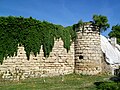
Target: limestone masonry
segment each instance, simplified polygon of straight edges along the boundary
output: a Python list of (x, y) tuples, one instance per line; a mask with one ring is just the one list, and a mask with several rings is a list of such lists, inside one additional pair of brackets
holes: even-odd
[[(92, 25), (91, 23), (85, 23), (87, 24), (83, 26), (85, 27), (80, 28), (78, 28), (76, 29), (77, 33), (77, 38), (75, 42), (75, 71), (76, 73), (80, 73), (90, 75), (94, 75), (100, 73), (102, 69), (101, 70), (101, 65), (102, 53), (100, 43), (100, 33), (97, 27)], [(84, 30), (82, 29), (84, 28)]]
[(63, 41), (60, 39), (55, 41), (53, 49), (48, 58), (45, 58), (42, 49), (42, 45), (41, 47), (40, 54), (39, 54), (35, 57), (31, 52), (30, 59), (31, 60), (27, 60), (26, 53), (24, 50), (24, 47), (18, 47), (18, 49), (17, 56), (11, 57), (9, 57), (5, 60), (4, 60), (2, 65), (0, 65), (0, 73), (2, 78), (12, 80), (17, 80), (34, 77), (40, 77), (51, 76), (60, 75), (69, 74), (74, 72), (80, 74), (95, 75), (101, 72), (102, 71), (102, 67), (101, 63), (102, 59), (102, 54), (100, 44), (100, 32), (99, 32), (97, 27), (93, 26), (92, 23), (86, 23), (88, 24), (84, 25), (84, 31), (82, 28), (78, 28), (76, 29), (77, 33), (77, 37), (76, 41), (72, 43), (70, 49), (68, 53), (67, 54), (67, 50), (63, 47)]

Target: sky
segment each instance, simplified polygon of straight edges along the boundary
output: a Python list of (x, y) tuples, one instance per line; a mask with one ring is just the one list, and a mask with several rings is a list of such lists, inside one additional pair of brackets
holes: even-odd
[(109, 32), (110, 32), (113, 25), (120, 24), (120, 1), (118, 0), (0, 0), (0, 16), (19, 16), (28, 17), (32, 16), (32, 17), (42, 21), (45, 20), (52, 23), (57, 24), (63, 25), (64, 26), (68, 26), (72, 25), (76, 23), (80, 20), (82, 19), (84, 21), (90, 21), (92, 20), (92, 16), (95, 14), (99, 15), (103, 15), (107, 16), (108, 20), (108, 24), (109, 23), (111, 27), (105, 32), (102, 33), (102, 35), (107, 36)]

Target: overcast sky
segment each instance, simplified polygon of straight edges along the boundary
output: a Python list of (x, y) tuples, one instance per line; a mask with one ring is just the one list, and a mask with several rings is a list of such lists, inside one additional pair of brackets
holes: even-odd
[[(88, 21), (92, 20), (93, 13), (94, 14), (99, 14), (107, 16), (110, 24), (112, 28), (113, 25), (120, 24), (120, 1), (118, 0), (0, 0), (0, 16), (10, 16), (8, 15), (17, 16), (22, 16), (27, 17), (31, 16), (34, 18), (41, 20), (45, 20), (49, 22), (55, 23), (56, 24), (60, 24), (64, 26), (67, 26), (72, 25), (76, 23), (81, 19), (84, 21)], [(102, 34), (107, 36), (107, 35), (110, 31), (111, 28)]]

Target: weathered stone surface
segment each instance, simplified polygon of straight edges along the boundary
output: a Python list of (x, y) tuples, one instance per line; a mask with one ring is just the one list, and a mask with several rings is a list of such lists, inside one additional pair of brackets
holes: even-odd
[[(84, 28), (86, 29), (82, 32), (77, 32), (78, 37), (77, 38), (75, 44), (75, 60), (76, 64), (75, 68), (75, 72), (78, 73), (90, 75), (99, 74), (97, 73), (101, 72), (102, 68), (101, 70), (101, 58), (102, 60), (101, 55), (102, 53), (100, 45), (100, 39), (99, 30), (98, 32), (97, 27), (95, 31), (94, 30), (93, 31), (94, 27), (90, 27), (91, 25), (90, 23), (89, 25), (85, 25)], [(96, 67), (96, 66), (100, 69), (95, 69)]]
[(44, 54), (41, 46), (40, 55), (39, 53), (36, 57), (32, 54), (34, 53), (31, 53), (30, 58), (30, 60), (27, 60), (26, 54), (24, 50), (24, 47), (18, 47), (18, 49), (17, 56), (7, 58), (7, 60), (4, 60), (2, 65), (0, 65), (0, 73), (2, 74), (2, 78), (7, 79), (12, 79), (16, 80), (23, 79), (31, 77), (34, 77), (49, 76), (59, 75), (63, 73), (67, 74), (72, 73), (73, 73), (74, 69), (74, 44), (73, 42), (70, 48), (70, 50), (67, 54), (67, 50), (63, 47), (63, 42), (60, 38), (60, 40), (56, 40), (54, 45), (53, 50), (50, 54), (51, 55), (47, 58), (44, 57)]

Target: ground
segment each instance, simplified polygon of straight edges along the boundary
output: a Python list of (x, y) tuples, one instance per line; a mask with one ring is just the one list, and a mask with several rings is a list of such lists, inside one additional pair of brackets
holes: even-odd
[(49, 77), (29, 79), (18, 81), (6, 81), (2, 79), (0, 79), (0, 90), (96, 90), (96, 86), (94, 84), (95, 82), (99, 82), (109, 80), (109, 78), (110, 76), (103, 75), (91, 76), (86, 76), (74, 74), (68, 74), (70, 75), (61, 76)]

